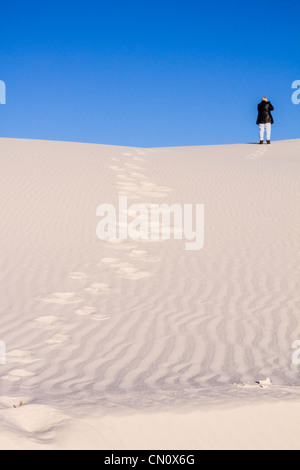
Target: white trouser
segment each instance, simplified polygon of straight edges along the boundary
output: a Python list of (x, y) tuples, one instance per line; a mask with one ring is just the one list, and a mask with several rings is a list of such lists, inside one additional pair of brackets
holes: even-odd
[(264, 135), (266, 130), (266, 140), (269, 141), (271, 140), (271, 123), (266, 123), (264, 124), (259, 124), (260, 136), (260, 141), (263, 141), (264, 139)]

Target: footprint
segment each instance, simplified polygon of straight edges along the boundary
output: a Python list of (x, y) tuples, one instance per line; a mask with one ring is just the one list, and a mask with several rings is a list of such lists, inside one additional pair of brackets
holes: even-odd
[(151, 273), (147, 271), (142, 271), (127, 262), (123, 262), (118, 258), (102, 258), (100, 264), (98, 265), (105, 264), (111, 268), (116, 270), (116, 274), (121, 277), (125, 279), (139, 279), (151, 276)]
[(82, 308), (75, 311), (75, 314), (81, 316), (89, 316), (98, 311), (97, 310), (97, 309), (93, 307), (86, 306), (82, 307)]
[(103, 314), (98, 314), (96, 308), (87, 306), (85, 306), (75, 311), (75, 314), (84, 317), (89, 317), (93, 320), (98, 321), (103, 321), (108, 320), (111, 318), (110, 317)]
[(20, 369), (15, 369), (8, 374), (15, 377), (21, 377), (19, 378), (26, 377), (27, 377), (35, 375), (34, 373), (26, 370)]
[(50, 315), (46, 315), (48, 316), (42, 316), (38, 318), (35, 319), (35, 320), (38, 324), (39, 327), (51, 327), (59, 321), (60, 321), (60, 318), (56, 316)]
[(4, 376), (3, 379), (5, 379), (9, 380), (13, 382), (17, 382), (27, 377), (31, 377), (35, 375), (34, 373), (23, 369), (17, 369), (10, 371), (8, 375)]
[(67, 335), (59, 334), (55, 334), (51, 339), (46, 342), (49, 344), (59, 344), (63, 343), (69, 339), (69, 336)]
[(86, 273), (80, 272), (73, 272), (71, 273), (70, 273), (68, 277), (73, 280), (86, 280), (88, 279), (88, 275)]
[(84, 301), (85, 300), (79, 297), (73, 292), (66, 292), (64, 293), (55, 293), (51, 294), (46, 297), (40, 296), (37, 297), (37, 299), (42, 301), (44, 302), (58, 304), (64, 305), (69, 304), (74, 304), (79, 303)]
[(260, 149), (253, 153), (248, 155), (248, 156), (245, 157), (248, 159), (256, 159), (265, 154), (266, 150), (266, 148), (262, 149)]
[(108, 316), (103, 315), (99, 314), (97, 315), (93, 315), (92, 318), (93, 320), (98, 321), (106, 321), (110, 319), (110, 317)]
[(136, 268), (135, 267), (128, 264), (125, 265), (120, 267), (119, 267), (117, 271), (117, 274), (121, 277), (125, 279), (136, 280), (144, 278), (151, 276), (151, 273), (147, 271), (141, 271)]
[(130, 254), (129, 252), (129, 256), (135, 259), (145, 262), (152, 262), (152, 263), (161, 261), (161, 259), (159, 256), (153, 255), (147, 252), (148, 251), (138, 250), (132, 250)]
[(6, 353), (6, 360), (7, 364), (30, 364), (38, 361), (40, 359), (33, 358), (30, 352), (16, 349)]
[(113, 267), (115, 266), (118, 266), (121, 261), (120, 258), (102, 258), (100, 262)]
[(115, 171), (116, 170), (122, 170), (122, 168), (116, 165), (110, 165), (109, 168)]
[(85, 288), (84, 291), (90, 294), (98, 295), (101, 294), (107, 294), (109, 293), (111, 289), (109, 285), (104, 283), (94, 283), (89, 287)]

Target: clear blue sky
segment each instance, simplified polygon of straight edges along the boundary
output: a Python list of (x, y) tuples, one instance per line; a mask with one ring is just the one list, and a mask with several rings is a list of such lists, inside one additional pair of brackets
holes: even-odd
[(292, 105), (292, 82), (300, 79), (300, 0), (245, 0), (208, 1), (182, 0), (140, 0), (56, 1), (22, 1), (2, 2), (0, 8), (1, 21), (0, 38), (0, 80), (5, 81), (7, 89), (7, 105), (0, 105), (0, 136), (5, 137), (85, 142), (142, 147), (151, 147), (252, 142), (257, 140), (256, 109), (262, 95), (267, 95), (275, 107), (273, 134), (273, 140), (300, 138), (300, 106)]

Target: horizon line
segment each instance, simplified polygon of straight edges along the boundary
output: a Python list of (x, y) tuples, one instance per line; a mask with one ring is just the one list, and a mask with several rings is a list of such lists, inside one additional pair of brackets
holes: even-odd
[[(104, 144), (93, 142), (70, 141), (66, 140), (61, 141), (52, 139), (36, 139), (30, 138), (8, 137), (0, 137), (0, 140), (22, 140), (22, 141), (26, 140), (35, 142), (62, 143), (71, 144), (92, 145), (96, 145), (110, 147), (126, 148), (141, 149), (164, 149), (168, 148), (201, 147), (214, 147), (212, 146), (219, 147), (224, 146), (247, 145), (259, 145), (259, 142), (247, 142), (216, 144), (210, 144), (188, 145), (163, 146), (159, 147), (154, 146), (152, 147), (139, 147), (127, 145)], [(300, 140), (300, 137), (294, 139), (276, 140), (272, 140), (272, 143), (288, 142)]]

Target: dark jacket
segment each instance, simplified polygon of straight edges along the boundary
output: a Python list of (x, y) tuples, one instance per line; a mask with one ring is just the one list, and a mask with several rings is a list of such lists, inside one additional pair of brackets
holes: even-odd
[(262, 101), (258, 106), (258, 113), (257, 124), (264, 124), (269, 123), (273, 124), (274, 122), (273, 118), (271, 113), (274, 109), (270, 102)]

